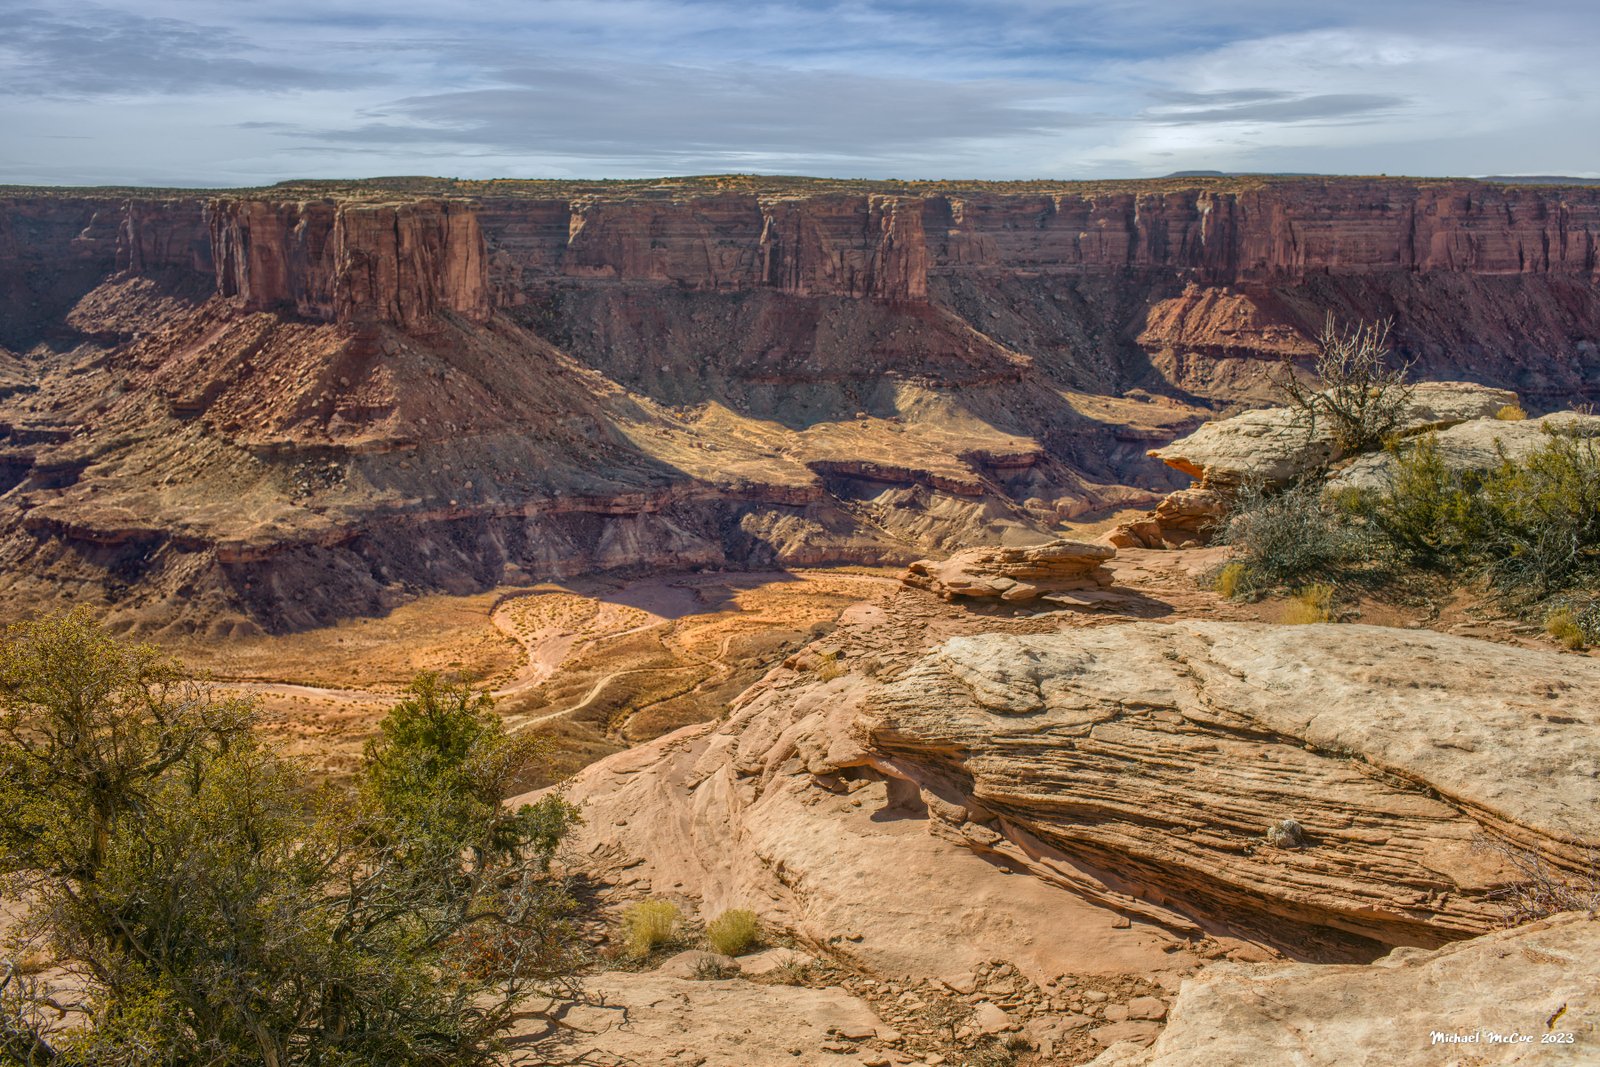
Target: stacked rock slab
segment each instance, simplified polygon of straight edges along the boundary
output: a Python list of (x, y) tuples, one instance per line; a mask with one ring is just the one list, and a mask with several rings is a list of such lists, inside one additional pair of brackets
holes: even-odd
[[(1568, 435), (1582, 439), (1600, 438), (1600, 416), (1561, 412), (1534, 419), (1519, 421), (1503, 421), (1491, 418), (1468, 421), (1442, 430), (1433, 437), (1439, 459), (1449, 469), (1455, 471), (1487, 471), (1497, 466), (1502, 459), (1523, 460), (1547, 446), (1555, 435)], [(1395, 469), (1396, 456), (1387, 452), (1365, 454), (1334, 474), (1327, 483), (1329, 490), (1383, 491)]]
[(1101, 565), (1116, 553), (1110, 546), (1058, 539), (1044, 544), (1018, 547), (977, 548), (960, 551), (943, 561), (923, 560), (912, 563), (901, 580), (909, 585), (931, 591), (949, 601), (959, 597), (998, 599), (1010, 602), (1028, 602), (1056, 593), (1099, 588), (1111, 584), (1111, 574)]
[[(1144, 519), (1118, 527), (1105, 539), (1114, 546), (1159, 548), (1206, 540), (1209, 531), (1225, 512), (1228, 495), (1245, 485), (1274, 490), (1288, 485), (1304, 473), (1335, 460), (1331, 429), (1326, 420), (1313, 425), (1300, 411), (1286, 406), (1247, 412), (1205, 424), (1187, 436), (1147, 454), (1196, 480), (1196, 486), (1172, 494)], [(1515, 392), (1462, 382), (1427, 382), (1416, 385), (1398, 434), (1411, 436), (1481, 420), (1492, 420), (1500, 410), (1518, 402)]]

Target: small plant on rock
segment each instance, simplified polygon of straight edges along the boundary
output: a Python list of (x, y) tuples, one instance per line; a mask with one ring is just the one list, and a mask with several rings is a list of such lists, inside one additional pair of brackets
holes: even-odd
[(706, 940), (714, 951), (726, 956), (737, 956), (746, 952), (757, 943), (759, 936), (759, 926), (757, 917), (754, 912), (744, 909), (728, 909), (708, 924), (705, 931)]
[(1583, 649), (1587, 643), (1587, 636), (1571, 607), (1564, 606), (1552, 612), (1547, 618), (1545, 624), (1545, 631), (1565, 647), (1574, 651)]
[(623, 913), (623, 930), (625, 946), (630, 955), (641, 958), (672, 942), (678, 932), (681, 916), (678, 908), (670, 902), (652, 898), (629, 906)]
[(1246, 589), (1247, 569), (1244, 563), (1236, 561), (1225, 565), (1218, 571), (1214, 580), (1214, 590), (1225, 599), (1234, 599), (1243, 595)]
[(715, 956), (706, 956), (696, 962), (692, 972), (692, 979), (699, 981), (719, 981), (736, 977), (740, 974), (740, 970), (736, 965), (732, 966)]
[(811, 961), (795, 956), (793, 956), (777, 964), (770, 973), (775, 981), (779, 984), (790, 986), (805, 986), (812, 980), (815, 968)]
[(1524, 421), (1527, 417), (1527, 411), (1516, 402), (1502, 406), (1496, 413), (1495, 418), (1501, 421)]

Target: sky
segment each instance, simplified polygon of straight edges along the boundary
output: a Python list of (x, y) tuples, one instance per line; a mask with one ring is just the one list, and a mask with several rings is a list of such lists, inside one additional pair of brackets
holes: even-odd
[(0, 1), (0, 183), (243, 186), (292, 179), (422, 174), (469, 178), (599, 178), (742, 172), (877, 178), (1081, 179), (1154, 176), (1185, 170), (1434, 175), (1554, 174), (1600, 178), (1600, 0), (641, 0), (389, 0), (381, 6), (347, 0), (108, 0), (104, 3)]

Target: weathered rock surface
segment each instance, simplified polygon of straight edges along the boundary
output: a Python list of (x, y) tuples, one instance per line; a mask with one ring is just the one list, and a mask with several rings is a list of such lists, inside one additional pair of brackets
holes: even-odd
[(921, 560), (911, 564), (902, 580), (909, 585), (931, 591), (948, 600), (956, 597), (995, 598), (1010, 602), (1030, 602), (1056, 592), (1101, 587), (1110, 584), (1110, 575), (1101, 565), (1116, 554), (1110, 546), (1065, 540), (1058, 540), (1032, 546), (966, 549), (944, 560)]
[[(651, 973), (635, 974), (611, 972), (586, 980), (583, 1000), (559, 1013), (554, 1024), (540, 1027), (535, 1019), (520, 1025), (511, 1040), (513, 1049), (537, 1042), (542, 1056), (561, 1055), (576, 1063), (649, 1065), (653, 1067), (747, 1067), (774, 1064), (831, 1067), (860, 1062), (877, 1044), (871, 1038), (889, 1028), (864, 1001), (841, 990), (756, 984), (737, 980), (699, 981)], [(842, 1037), (840, 1030), (864, 1037)]]
[(1366, 1063), (1398, 1067), (1429, 1067), (1442, 1063), (1594, 1063), (1600, 1050), (1600, 921), (1589, 915), (1571, 913), (1431, 951), (1400, 949), (1369, 966), (1261, 965), (1217, 965), (1184, 984), (1167, 1027), (1149, 1049), (1117, 1045), (1093, 1061), (1094, 1067), (1212, 1067), (1219, 1064), (1293, 1063), (1310, 1067)]
[[(948, 638), (906, 630), (876, 608), (855, 609), (835, 654), (778, 670), (747, 694), (725, 723), (691, 728), (587, 768), (570, 789), (586, 813), (582, 847), (596, 870), (611, 870), (637, 890), (683, 894), (707, 910), (746, 906), (818, 945), (833, 945), (875, 969), (937, 977), (975, 968), (983, 957), (1009, 959), (1030, 976), (1143, 967), (1160, 972), (1159, 954), (1210, 939), (1313, 959), (1369, 959), (1391, 945), (1433, 946), (1492, 930), (1502, 914), (1489, 894), (1515, 873), (1483, 840), (1537, 853), (1556, 870), (1576, 870), (1599, 837), (1600, 668), (1586, 660), (1429, 633), (1360, 626), (1286, 627), (1220, 623), (1122, 624), (1027, 636), (990, 633)], [(1304, 848), (1273, 848), (1266, 829), (1286, 817), (1305, 828)]]
[[(1587, 438), (1600, 437), (1600, 416), (1561, 412), (1534, 419), (1507, 421), (1490, 418), (1461, 423), (1438, 432), (1432, 439), (1436, 443), (1439, 459), (1450, 469), (1460, 471), (1486, 471), (1498, 466), (1502, 456), (1514, 460), (1522, 460), (1545, 447), (1556, 432)], [(1384, 452), (1360, 456), (1331, 476), (1327, 484), (1329, 491), (1347, 489), (1381, 492), (1389, 487), (1395, 467), (1395, 456)]]
[[(1244, 412), (1231, 418), (1207, 423), (1188, 436), (1148, 453), (1198, 481), (1202, 487), (1224, 488), (1250, 483), (1269, 488), (1285, 485), (1302, 473), (1333, 459), (1331, 430), (1324, 419), (1313, 427), (1295, 408), (1279, 407)], [(1491, 418), (1503, 407), (1518, 401), (1515, 392), (1462, 382), (1425, 382), (1415, 385), (1412, 400), (1399, 432), (1407, 435), (1440, 428), (1475, 419)]]

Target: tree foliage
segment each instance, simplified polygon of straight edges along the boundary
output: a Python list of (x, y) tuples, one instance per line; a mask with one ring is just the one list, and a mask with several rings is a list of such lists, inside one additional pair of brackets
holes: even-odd
[[(66, 1065), (468, 1065), (492, 1062), (517, 1005), (535, 993), (556, 991), (575, 965), (573, 902), (549, 866), (576, 814), (557, 796), (511, 812), (500, 803), (515, 773), (538, 754), (536, 745), (507, 736), (485, 697), (425, 674), (383, 722), (353, 790), (322, 787), (255, 734), (252, 708), (220, 697), (152, 649), (119, 643), (80, 613), (13, 628), (0, 646), (0, 871), (7, 897), (27, 906), (8, 961), (0, 960), (0, 1061)], [(29, 946), (62, 963), (71, 979), (49, 990), (14, 964)]]

